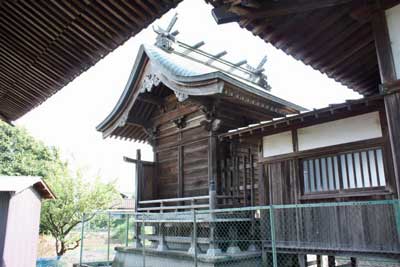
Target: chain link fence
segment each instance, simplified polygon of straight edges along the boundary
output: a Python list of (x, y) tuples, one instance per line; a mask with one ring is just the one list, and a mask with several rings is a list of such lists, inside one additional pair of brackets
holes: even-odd
[(400, 266), (400, 201), (396, 200), (380, 201), (328, 203), (289, 205), (280, 205), (219, 210), (196, 210), (188, 212), (141, 213), (114, 211), (100, 212), (84, 216), (83, 221), (80, 266), (107, 266), (122, 267), (145, 266), (149, 267), (186, 266), (306, 266)]

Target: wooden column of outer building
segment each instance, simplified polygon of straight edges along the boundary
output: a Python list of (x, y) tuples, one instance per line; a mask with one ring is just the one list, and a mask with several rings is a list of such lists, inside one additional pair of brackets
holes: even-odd
[(384, 99), (392, 152), (394, 173), (396, 182), (397, 192), (397, 197), (399, 197), (400, 189), (400, 85), (399, 81), (400, 77), (397, 77), (396, 73), (391, 44), (389, 36), (389, 31), (386, 18), (385, 11), (382, 9), (373, 16), (372, 23), (376, 49), (380, 72), (381, 80), (382, 82), (381, 91), (384, 95)]

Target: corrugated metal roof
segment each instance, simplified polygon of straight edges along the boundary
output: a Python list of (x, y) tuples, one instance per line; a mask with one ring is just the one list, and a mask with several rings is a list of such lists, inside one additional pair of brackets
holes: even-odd
[(28, 188), (34, 187), (37, 192), (44, 198), (52, 199), (56, 197), (54, 195), (44, 181), (40, 177), (32, 176), (0, 176), (0, 192), (10, 192), (19, 193)]

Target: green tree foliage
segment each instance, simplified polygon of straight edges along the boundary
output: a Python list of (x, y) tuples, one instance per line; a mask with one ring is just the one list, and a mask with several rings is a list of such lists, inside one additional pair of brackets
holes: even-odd
[[(79, 236), (72, 235), (72, 230), (81, 222), (83, 214), (90, 214), (97, 210), (109, 208), (112, 204), (119, 196), (113, 183), (103, 184), (98, 177), (92, 182), (87, 182), (82, 172), (78, 171), (76, 174), (72, 175), (68, 169), (68, 164), (60, 159), (59, 153), (57, 149), (48, 147), (32, 137), (23, 129), (0, 122), (0, 175), (20, 175), (39, 176), (43, 178), (53, 191), (57, 198), (54, 200), (43, 202), (41, 216), (41, 232), (51, 234), (56, 240), (56, 252), (59, 257), (67, 251), (76, 248), (79, 244)], [(86, 220), (90, 220), (90, 216), (86, 216)]]
[(45, 179), (46, 181), (53, 176), (63, 176), (67, 171), (67, 165), (60, 160), (58, 151), (54, 148), (45, 146), (43, 143), (36, 140), (28, 134), (25, 130), (18, 127), (13, 127), (1, 121), (0, 122), (0, 174), (14, 176), (39, 176)]
[(65, 176), (67, 177), (54, 177), (50, 185), (55, 192), (57, 199), (52, 201), (47, 201), (42, 205), (41, 230), (46, 233), (50, 233), (56, 240), (56, 251), (58, 256), (62, 255), (67, 251), (76, 248), (79, 244), (80, 239), (72, 235), (71, 231), (81, 222), (83, 214), (86, 214), (86, 221), (92, 218), (90, 214), (97, 210), (109, 208), (118, 196), (118, 194), (113, 184), (104, 184), (97, 178), (93, 183), (85, 182), (82, 175), (78, 172), (75, 177)]

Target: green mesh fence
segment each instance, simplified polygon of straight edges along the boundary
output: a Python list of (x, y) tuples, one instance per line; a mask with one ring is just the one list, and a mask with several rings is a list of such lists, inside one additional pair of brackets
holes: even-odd
[(327, 203), (292, 205), (282, 205), (216, 210), (197, 210), (188, 212), (142, 213), (107, 211), (85, 216), (82, 231), (81, 266), (109, 266), (122, 267), (145, 266), (274, 266), (328, 266), (400, 266), (400, 201), (395, 200), (382, 201)]

